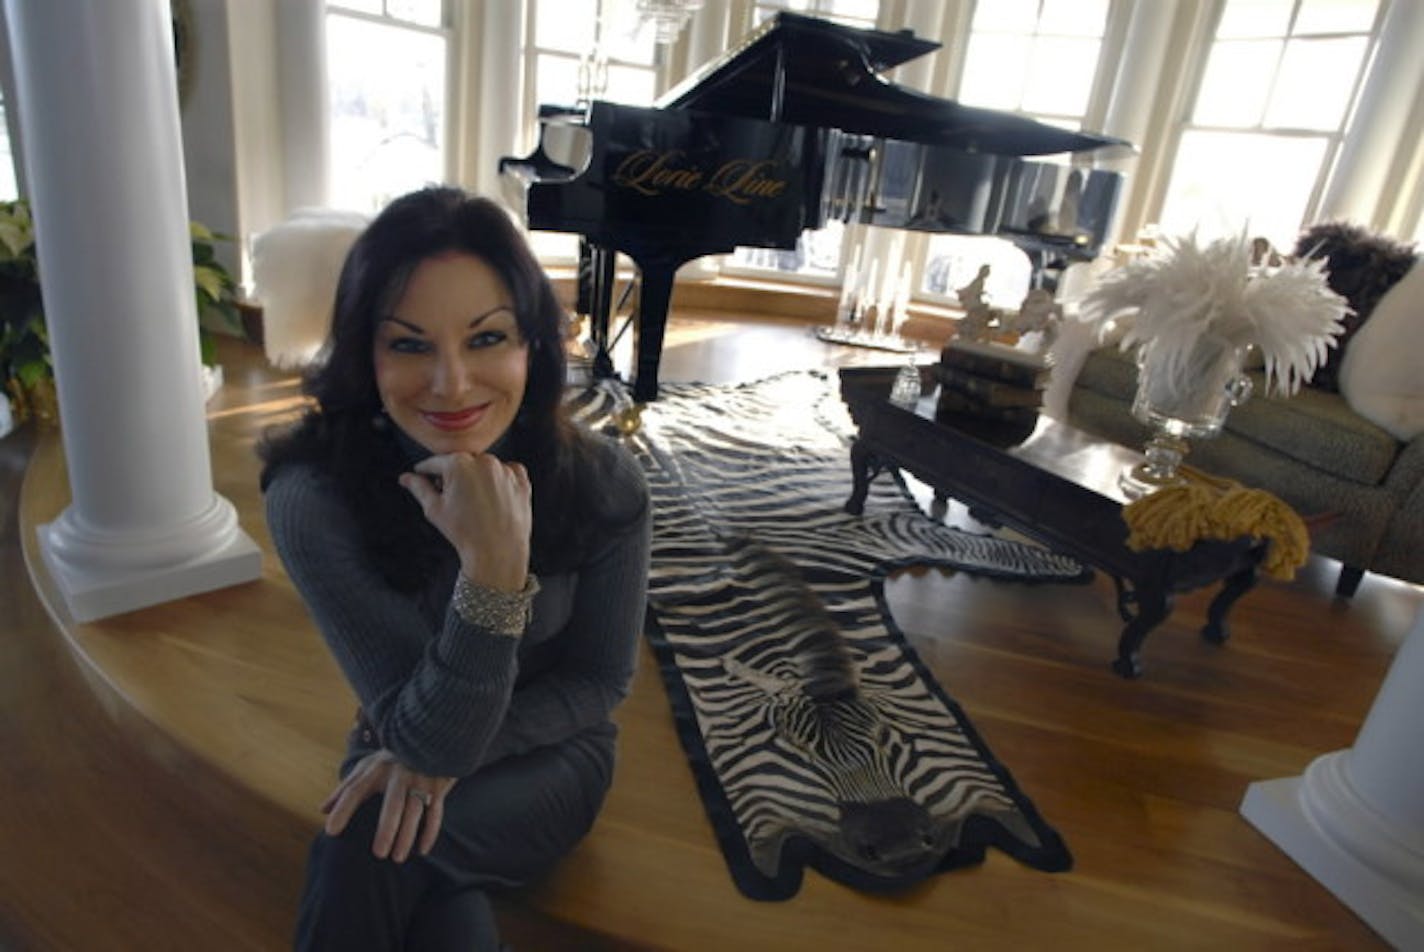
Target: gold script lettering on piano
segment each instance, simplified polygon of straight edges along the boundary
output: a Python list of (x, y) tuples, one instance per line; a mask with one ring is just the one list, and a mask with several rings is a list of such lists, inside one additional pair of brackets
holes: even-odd
[(709, 178), (702, 168), (685, 164), (685, 154), (679, 150), (660, 151), (644, 149), (632, 152), (619, 162), (611, 179), (616, 185), (633, 189), (647, 196), (657, 196), (667, 191), (694, 191), (698, 189), (743, 206), (755, 199), (776, 199), (788, 188), (788, 180), (771, 175), (779, 163), (771, 160), (731, 159), (721, 164)]
[(778, 197), (786, 188), (788, 183), (785, 179), (772, 178), (767, 174), (768, 170), (774, 169), (777, 163), (769, 160), (754, 161), (747, 158), (727, 161), (712, 176), (705, 188), (710, 194), (725, 198), (738, 204), (746, 204), (757, 198), (770, 199)]
[(613, 176), (614, 183), (620, 186), (634, 189), (645, 195), (655, 196), (667, 189), (684, 190), (695, 190), (703, 183), (703, 170), (693, 167), (678, 167), (677, 163), (683, 159), (683, 153), (677, 150), (662, 152), (651, 150), (640, 150), (630, 154), (618, 164)]

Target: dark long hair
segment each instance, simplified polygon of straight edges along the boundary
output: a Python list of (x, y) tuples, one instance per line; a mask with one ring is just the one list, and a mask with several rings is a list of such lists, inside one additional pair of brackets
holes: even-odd
[(571, 567), (601, 524), (618, 517), (599, 501), (596, 457), (590, 439), (569, 423), (562, 400), (566, 371), (563, 343), (567, 317), (541, 267), (508, 214), (493, 202), (450, 187), (431, 187), (396, 199), (377, 216), (351, 247), (339, 276), (330, 336), (303, 386), (316, 405), (293, 426), (266, 434), (258, 451), (265, 464), (261, 478), (264, 490), (280, 465), (297, 461), (314, 463), (329, 473), (360, 527), (375, 565), (394, 586), (408, 591), (421, 585), (444, 546), (396, 478), (412, 464), (389, 423), (378, 418), (381, 407), (374, 371), (374, 341), (377, 324), (397, 303), (419, 263), (451, 250), (476, 256), (492, 267), (510, 291), (520, 333), (528, 348), (528, 372), (524, 396), (512, 426), (500, 443), (499, 456), (523, 463), (529, 471), (534, 498), (532, 556), (535, 571), (549, 572)]

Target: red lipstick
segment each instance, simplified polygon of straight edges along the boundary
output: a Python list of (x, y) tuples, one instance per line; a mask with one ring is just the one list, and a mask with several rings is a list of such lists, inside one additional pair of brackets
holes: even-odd
[(457, 411), (445, 412), (423, 411), (422, 415), (426, 421), (436, 428), (447, 431), (459, 431), (475, 425), (482, 417), (488, 405), (486, 404)]

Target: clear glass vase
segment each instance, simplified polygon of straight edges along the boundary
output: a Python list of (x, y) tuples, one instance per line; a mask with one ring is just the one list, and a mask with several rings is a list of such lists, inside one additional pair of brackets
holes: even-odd
[(1153, 432), (1144, 449), (1146, 459), (1121, 475), (1120, 486), (1130, 499), (1164, 488), (1186, 482), (1178, 469), (1188, 450), (1187, 439), (1213, 438), (1219, 433), (1231, 408), (1247, 401), (1254, 387), (1243, 369), (1249, 348), (1215, 336), (1205, 335), (1185, 347), (1154, 340), (1138, 348), (1138, 383), (1132, 410), (1134, 417), (1151, 427)]

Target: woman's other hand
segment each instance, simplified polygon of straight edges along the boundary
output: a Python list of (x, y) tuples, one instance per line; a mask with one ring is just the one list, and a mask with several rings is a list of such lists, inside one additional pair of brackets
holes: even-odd
[(531, 524), (531, 491), (527, 472), (520, 463), (505, 463), (493, 455), (459, 453), (429, 457), (416, 465), (415, 472), (401, 475), (399, 483), (417, 499), (428, 521), (435, 526), (457, 551), (463, 572), (472, 583), (496, 590), (517, 591), (523, 588), (527, 578)]
[(373, 794), (382, 793), (384, 798), (372, 847), (373, 854), (382, 859), (389, 858), (398, 863), (405, 862), (414, 846), (422, 856), (428, 854), (434, 846), (442, 825), (445, 797), (455, 784), (455, 778), (429, 776), (415, 772), (401, 764), (390, 751), (384, 749), (363, 757), (328, 797), (321, 808), (326, 817), (325, 832), (333, 837), (341, 833), (358, 807)]

